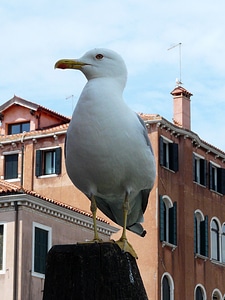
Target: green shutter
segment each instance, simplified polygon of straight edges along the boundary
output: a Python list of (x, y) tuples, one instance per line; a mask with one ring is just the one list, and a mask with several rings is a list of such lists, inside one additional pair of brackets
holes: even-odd
[(166, 225), (164, 221), (165, 207), (163, 199), (161, 195), (159, 197), (159, 217), (160, 233), (160, 241), (165, 241), (165, 227)]
[(219, 171), (220, 169), (220, 175), (219, 182), (220, 180), (219, 184), (220, 186), (220, 190), (219, 192), (224, 195), (225, 195), (225, 169), (223, 168), (218, 168)]
[(174, 245), (177, 245), (177, 204), (178, 203), (174, 202), (173, 207), (169, 208), (169, 242)]
[(194, 253), (197, 253), (198, 252), (197, 245), (197, 220), (195, 212), (194, 215)]
[(56, 148), (55, 153), (55, 172), (56, 174), (60, 174), (61, 172), (61, 159), (62, 153), (61, 155), (62, 150), (60, 146), (59, 148)]
[(194, 153), (193, 156), (192, 166), (193, 170), (193, 181), (196, 182), (197, 181), (196, 174), (196, 161)]
[(36, 163), (35, 170), (35, 174), (37, 177), (42, 175), (42, 151), (40, 150), (36, 150)]
[(46, 259), (47, 255), (48, 247), (48, 231), (42, 229), (37, 227), (35, 227), (35, 237), (34, 256), (34, 271), (40, 273), (44, 274), (45, 272)]
[(205, 216), (205, 220), (200, 222), (200, 254), (205, 255), (203, 256), (208, 256), (208, 216)]
[(164, 164), (164, 151), (163, 146), (164, 142), (163, 144), (163, 140), (162, 136), (160, 136), (159, 143), (159, 162), (162, 167)]
[(213, 186), (212, 185), (212, 165), (209, 161), (209, 187), (211, 190)]
[(176, 143), (169, 143), (169, 168), (175, 172), (179, 171), (178, 170), (178, 144)]

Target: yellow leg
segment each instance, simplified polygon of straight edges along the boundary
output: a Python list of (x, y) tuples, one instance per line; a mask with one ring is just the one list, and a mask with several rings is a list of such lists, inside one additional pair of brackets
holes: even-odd
[(93, 217), (93, 221), (94, 233), (94, 237), (93, 241), (95, 242), (99, 242), (102, 241), (99, 237), (97, 230), (96, 216), (97, 210), (96, 200), (95, 199), (93, 194), (91, 197), (91, 204), (90, 209), (92, 213)]
[(126, 193), (125, 198), (123, 205), (123, 222), (124, 220), (123, 227), (123, 231), (120, 239), (117, 241), (115, 242), (118, 244), (122, 251), (127, 252), (128, 252), (135, 258), (137, 258), (137, 255), (131, 244), (127, 241), (126, 232), (127, 220), (127, 216), (129, 208), (129, 204), (128, 193)]

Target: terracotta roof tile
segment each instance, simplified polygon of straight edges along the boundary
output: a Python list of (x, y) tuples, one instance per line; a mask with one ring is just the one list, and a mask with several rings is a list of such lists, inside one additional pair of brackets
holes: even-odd
[[(47, 202), (52, 203), (63, 208), (70, 210), (89, 217), (92, 218), (92, 215), (89, 213), (85, 211), (80, 209), (66, 204), (56, 200), (51, 199), (38, 193), (34, 191), (30, 191), (22, 188), (16, 185), (1, 179), (0, 180), (0, 200), (2, 195), (3, 196), (4, 196), (8, 194), (21, 194), (21, 193), (33, 196), (41, 199), (46, 201)], [(97, 220), (103, 222), (107, 224), (111, 224), (102, 218), (98, 217), (97, 217)]]

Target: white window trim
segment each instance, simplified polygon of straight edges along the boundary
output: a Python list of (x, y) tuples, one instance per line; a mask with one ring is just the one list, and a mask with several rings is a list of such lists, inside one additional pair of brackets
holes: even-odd
[(218, 293), (216, 294), (220, 297), (219, 298), (218, 300), (222, 300), (223, 298), (221, 293), (219, 289), (218, 290), (217, 288), (213, 290), (212, 294), (212, 298), (213, 300), (214, 293)]
[(161, 280), (161, 300), (163, 300), (163, 278), (166, 276), (168, 278), (170, 286), (170, 299), (173, 300), (174, 300), (174, 284), (172, 276), (167, 272), (166, 272), (162, 275)]
[(206, 292), (204, 286), (200, 284), (197, 284), (194, 290), (194, 300), (196, 300), (196, 290), (199, 286), (202, 290), (203, 292), (203, 300), (204, 300), (208, 299), (206, 297)]
[(165, 195), (164, 194), (162, 198), (166, 207), (166, 241), (164, 241), (170, 244), (168, 241), (169, 241), (169, 208), (173, 207), (173, 203), (169, 196)]
[(2, 222), (1, 221), (0, 225), (3, 225), (3, 263), (1, 271), (0, 269), (0, 274), (5, 274), (6, 272), (6, 241), (7, 231), (7, 227), (6, 223)]
[(52, 228), (50, 227), (39, 223), (33, 222), (32, 227), (32, 276), (38, 277), (41, 278), (45, 278), (45, 274), (39, 273), (34, 271), (34, 258), (35, 234), (35, 229), (36, 227), (44, 230), (48, 231), (48, 252), (52, 246)]
[[(219, 263), (223, 264), (222, 263), (222, 242), (221, 237), (222, 229), (221, 224), (218, 218), (216, 217), (212, 217), (210, 224), (210, 235), (211, 243), (210, 247), (211, 251), (210, 257), (212, 262)], [(219, 233), (219, 260), (214, 260), (216, 259), (212, 258), (212, 222), (215, 220), (216, 221), (219, 228), (218, 227)]]
[[(197, 209), (194, 214), (195, 214), (195, 218), (197, 219), (197, 225), (196, 232), (197, 238), (196, 236), (197, 240), (197, 253), (195, 254), (200, 254), (200, 222), (205, 220), (205, 218), (202, 212), (200, 211), (202, 210)], [(200, 218), (196, 216), (198, 216), (199, 214)]]

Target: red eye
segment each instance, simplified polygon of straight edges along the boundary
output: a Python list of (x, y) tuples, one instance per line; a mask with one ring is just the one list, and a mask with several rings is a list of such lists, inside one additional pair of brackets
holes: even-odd
[(96, 59), (101, 60), (103, 57), (103, 55), (101, 54), (97, 54), (96, 57)]

